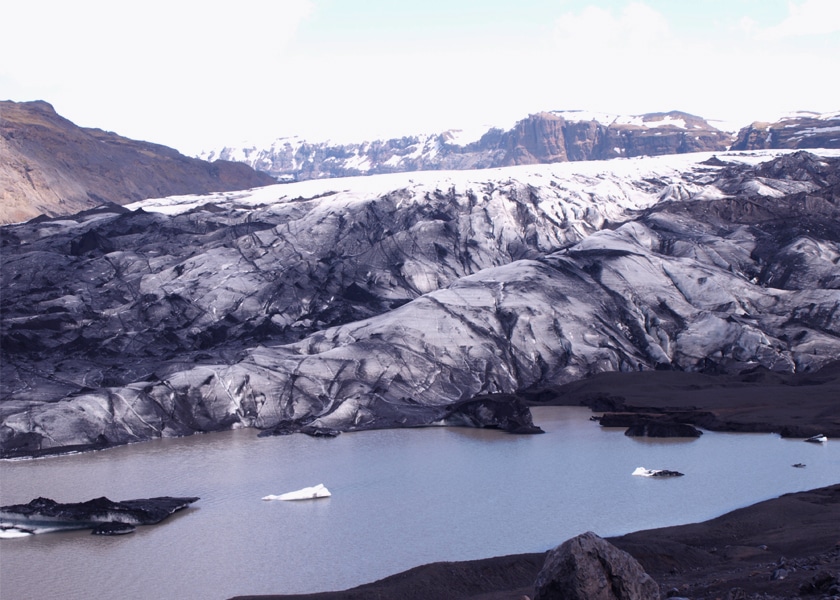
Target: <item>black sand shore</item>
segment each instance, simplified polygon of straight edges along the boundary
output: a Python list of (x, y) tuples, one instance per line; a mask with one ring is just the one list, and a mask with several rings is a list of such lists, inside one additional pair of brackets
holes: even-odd
[[(840, 576), (840, 483), (825, 488), (789, 494), (728, 513), (706, 522), (636, 532), (608, 540), (634, 556), (659, 585), (663, 597), (742, 599), (817, 598), (831, 597), (831, 588)], [(586, 405), (596, 411), (632, 413), (683, 422), (718, 431), (772, 432), (791, 437), (808, 437), (819, 433), (840, 438), (840, 363), (834, 363), (816, 373), (792, 375), (759, 370), (733, 375), (718, 376), (662, 371), (605, 374), (563, 386), (540, 390), (523, 396), (529, 405)], [(533, 594), (533, 584), (546, 556), (542, 553), (487, 558), (482, 560), (427, 564), (350, 590), (302, 595), (268, 596), (241, 596), (239, 600), (266, 598), (293, 600), (454, 600), (516, 600)]]
[(651, 415), (693, 425), (713, 431), (780, 433), (783, 437), (804, 438), (819, 434), (840, 438), (840, 361), (836, 361), (813, 373), (779, 373), (760, 368), (733, 375), (715, 375), (674, 371), (614, 372), (605, 373), (564, 385), (545, 388), (521, 395), (531, 406), (550, 405), (587, 406), (597, 412), (622, 412)]

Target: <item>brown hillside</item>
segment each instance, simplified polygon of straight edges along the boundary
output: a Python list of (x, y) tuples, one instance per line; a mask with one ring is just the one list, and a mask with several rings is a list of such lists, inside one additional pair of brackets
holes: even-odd
[(24, 221), (40, 215), (57, 216), (70, 214), (108, 202), (125, 204), (153, 197), (245, 189), (275, 183), (274, 179), (243, 164), (223, 161), (211, 163), (183, 155), (165, 146), (125, 138), (111, 132), (79, 127), (57, 114), (51, 105), (44, 101), (24, 102), (0, 101), (0, 224)]

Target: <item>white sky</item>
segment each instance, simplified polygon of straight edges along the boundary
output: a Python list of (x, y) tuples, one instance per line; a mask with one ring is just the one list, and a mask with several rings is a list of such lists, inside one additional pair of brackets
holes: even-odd
[(507, 127), (529, 114), (545, 110), (578, 109), (628, 114), (681, 110), (740, 126), (795, 110), (834, 111), (840, 109), (840, 0), (516, 0), (154, 0), (117, 2), (113, 0), (33, 0), (3, 3), (0, 18), (0, 99), (49, 101), (64, 116), (82, 126), (103, 128), (133, 138), (166, 144), (190, 155), (220, 145), (298, 135), (310, 140), (356, 141), (442, 131), (450, 128)]

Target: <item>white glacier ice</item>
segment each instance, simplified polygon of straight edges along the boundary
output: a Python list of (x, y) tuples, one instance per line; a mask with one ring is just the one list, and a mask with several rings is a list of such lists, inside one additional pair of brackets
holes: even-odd
[(297, 500), (304, 500), (330, 497), (331, 495), (330, 491), (322, 484), (318, 484), (315, 486), (302, 488), (302, 489), (278, 495), (269, 495), (262, 498), (262, 500), (282, 500), (286, 501)]

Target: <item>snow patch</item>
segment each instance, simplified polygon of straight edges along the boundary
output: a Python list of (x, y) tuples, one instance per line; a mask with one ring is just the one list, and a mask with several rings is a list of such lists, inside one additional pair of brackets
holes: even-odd
[(460, 146), (465, 146), (478, 141), (493, 127), (485, 125), (468, 128), (448, 130), (442, 134), (444, 139), (448, 144)]
[(574, 122), (587, 122), (594, 121), (604, 126), (619, 125), (628, 125), (640, 127), (653, 128), (664, 127), (668, 126), (683, 129), (688, 129), (687, 125), (684, 119), (680, 118), (674, 118), (669, 115), (664, 115), (660, 118), (655, 118), (648, 115), (625, 115), (579, 110), (569, 110), (565, 111), (552, 111), (552, 114), (563, 118), (567, 121)]
[(804, 129), (792, 136), (792, 139), (798, 138), (802, 138), (818, 134), (824, 134), (829, 133), (840, 132), (840, 126), (834, 126), (830, 127), (812, 127)]

